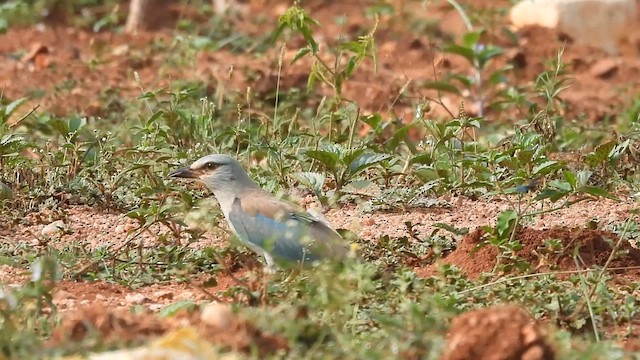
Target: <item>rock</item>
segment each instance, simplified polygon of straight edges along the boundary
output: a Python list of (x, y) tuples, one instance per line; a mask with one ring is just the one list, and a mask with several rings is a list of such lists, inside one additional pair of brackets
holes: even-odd
[(182, 291), (184, 292), (179, 292), (178, 295), (175, 296), (176, 300), (180, 301), (183, 300), (190, 300), (194, 299), (194, 293), (191, 291)]
[(125, 226), (123, 225), (118, 225), (114, 230), (115, 233), (118, 234), (123, 234), (126, 230)]
[(211, 326), (217, 329), (225, 329), (232, 323), (233, 319), (233, 315), (230, 307), (228, 304), (216, 303), (215, 302), (209, 304), (202, 310), (201, 317), (202, 322)]
[(54, 297), (53, 295), (54, 300), (58, 300), (75, 299), (75, 295), (72, 294), (64, 290), (59, 290), (55, 292)]
[(620, 40), (628, 37), (633, 31), (636, 21), (636, 5), (635, 0), (523, 0), (512, 8), (509, 15), (511, 23), (517, 29), (532, 25), (536, 25), (554, 29), (569, 36), (579, 44), (600, 48), (611, 54), (616, 54), (618, 50), (617, 45)]
[(125, 55), (129, 53), (130, 48), (128, 44), (123, 44), (113, 48), (112, 53), (113, 56), (121, 56)]
[(153, 293), (153, 297), (159, 300), (171, 300), (174, 296), (173, 292), (171, 291), (165, 290), (161, 290)]
[(471, 311), (462, 314), (453, 319), (449, 333), (449, 337), (441, 360), (464, 360), (468, 359), (485, 360), (551, 360), (555, 358), (552, 348), (546, 341), (543, 332), (529, 314), (523, 309), (517, 306), (500, 306)]
[(139, 293), (136, 293), (132, 294), (127, 294), (125, 297), (125, 301), (131, 305), (139, 305), (149, 301), (149, 299), (144, 295)]
[(43, 227), (41, 231), (41, 235), (47, 237), (58, 237), (64, 233), (64, 230), (66, 226), (62, 220), (57, 220)]
[(592, 65), (589, 71), (593, 76), (604, 79), (613, 76), (617, 71), (619, 67), (619, 60), (611, 58), (606, 58), (598, 61)]

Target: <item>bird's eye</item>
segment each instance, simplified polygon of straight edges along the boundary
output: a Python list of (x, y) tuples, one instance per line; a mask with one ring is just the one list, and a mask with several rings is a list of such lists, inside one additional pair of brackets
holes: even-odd
[(220, 165), (214, 162), (209, 162), (205, 164), (205, 167), (208, 169), (213, 170), (217, 168)]

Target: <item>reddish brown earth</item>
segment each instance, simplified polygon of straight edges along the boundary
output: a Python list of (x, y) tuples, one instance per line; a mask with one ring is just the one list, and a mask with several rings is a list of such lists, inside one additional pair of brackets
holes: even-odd
[[(603, 267), (611, 255), (615, 244), (620, 238), (616, 235), (606, 231), (575, 228), (558, 228), (539, 230), (528, 228), (522, 228), (516, 233), (516, 238), (523, 247), (514, 254), (520, 259), (527, 262), (537, 272), (582, 270), (598, 266)], [(435, 273), (437, 267), (442, 263), (452, 264), (458, 267), (471, 278), (475, 278), (484, 273), (492, 272), (496, 265), (499, 253), (496, 247), (483, 245), (488, 236), (482, 229), (477, 229), (462, 239), (455, 250), (431, 267), (423, 267), (416, 270), (425, 275)], [(631, 246), (628, 241), (621, 241), (616, 253), (608, 264), (608, 268), (636, 268), (624, 272), (638, 274), (640, 270), (640, 250)], [(558, 240), (562, 245), (562, 249), (557, 252), (546, 252), (544, 244), (546, 240)], [(507, 264), (517, 259), (506, 260)]]
[[(167, 86), (176, 79), (206, 81), (213, 94), (215, 88), (241, 97), (249, 86), (257, 97), (270, 94), (275, 86), (280, 48), (276, 46), (259, 59), (227, 50), (198, 52), (194, 66), (177, 69), (170, 61), (171, 32), (180, 16), (190, 17), (195, 21), (206, 21), (189, 8), (171, 1), (162, 1), (152, 8), (154, 12), (148, 31), (135, 35), (114, 34), (70, 27), (59, 18), (49, 19), (43, 27), (13, 28), (0, 37), (0, 87), (5, 98), (14, 99), (38, 92), (43, 95), (31, 99), (25, 113), (32, 107), (61, 115), (76, 113), (97, 118), (118, 108), (118, 104), (107, 100), (106, 91), (134, 100), (142, 91)], [(212, 288), (202, 286), (208, 277), (196, 278), (190, 283), (158, 284), (136, 289), (104, 282), (64, 281), (58, 287), (53, 299), (62, 311), (68, 313), (51, 342), (62, 341), (65, 333), (81, 339), (90, 324), (104, 335), (132, 340), (164, 333), (176, 326), (169, 321), (161, 321), (148, 313), (133, 316), (125, 311), (135, 304), (155, 312), (169, 303), (188, 299), (196, 302), (219, 298), (216, 294), (236, 284), (230, 276), (220, 273), (215, 276), (218, 285)], [(377, 73), (369, 61), (345, 84), (344, 95), (360, 104), (365, 112), (381, 111), (385, 115), (392, 113), (402, 118), (412, 115), (411, 100), (436, 96), (419, 85), (425, 81), (440, 78), (447, 72), (470, 72), (467, 63), (458, 57), (436, 52), (442, 43), (439, 37), (413, 33), (395, 18), (382, 15), (376, 37), (379, 63)], [(609, 201), (577, 204), (569, 210), (540, 217), (520, 231), (518, 238), (525, 248), (517, 253), (539, 271), (576, 269), (572, 254), (575, 246), (586, 265), (603, 265), (612, 250), (606, 239), (616, 241), (617, 237), (602, 231), (581, 229), (587, 219), (594, 218), (607, 222), (624, 220), (635, 206), (633, 201), (627, 200), (620, 204)], [(562, 57), (574, 79), (572, 86), (560, 96), (567, 102), (566, 114), (571, 121), (586, 121), (576, 116), (583, 113), (589, 121), (596, 122), (628, 105), (639, 90), (640, 61), (638, 44), (634, 42), (624, 45), (619, 56), (613, 57), (596, 50), (574, 45), (568, 40)], [(326, 217), (337, 226), (350, 229), (365, 239), (374, 239), (382, 233), (397, 236), (406, 235), (405, 221), (412, 220), (424, 234), (433, 229), (432, 224), (439, 222), (472, 229), (484, 225), (492, 225), (507, 203), (452, 199), (452, 209), (437, 211), (411, 211), (407, 213), (363, 215), (350, 208), (332, 210)], [(56, 246), (82, 240), (90, 247), (109, 242), (115, 245), (122, 242), (133, 225), (121, 215), (85, 207), (72, 207), (65, 216), (43, 214), (41, 219), (28, 219), (26, 224), (0, 227), (0, 240), (42, 246), (40, 232), (43, 225), (61, 217), (73, 231), (55, 240)], [(469, 313), (455, 320), (449, 338), (469, 337), (469, 350), (485, 343), (482, 327), (492, 323), (497, 330), (491, 335), (520, 334), (505, 338), (504, 359), (519, 358), (508, 354), (537, 351), (543, 360), (549, 354), (537, 328), (520, 309), (505, 308)], [(520, 31), (518, 44), (512, 44), (499, 32), (499, 20), (487, 36), (505, 48), (507, 55), (495, 62), (496, 67), (510, 63), (516, 67), (512, 80), (520, 84), (530, 83), (564, 44), (566, 38), (547, 29), (529, 28)], [(337, 35), (371, 30), (373, 20), (364, 16), (362, 10), (374, 1), (328, 2), (310, 1), (311, 15), (323, 25), (317, 30), (320, 47), (335, 43)], [(494, 268), (497, 252), (491, 246), (472, 251), (483, 235), (477, 230), (462, 240), (457, 249), (436, 264), (425, 264), (415, 269), (421, 275), (433, 274), (438, 263), (445, 262), (455, 264), (471, 277)], [(440, 19), (440, 32), (458, 36), (465, 30), (457, 14), (442, 1), (423, 9), (421, 3), (396, 0), (396, 8), (429, 19)], [(252, 14), (263, 13), (267, 21), (258, 26), (240, 14), (235, 23), (238, 30), (254, 36), (271, 30), (289, 1), (251, 2)], [(301, 44), (298, 38), (287, 43), (280, 89), (305, 86), (310, 63), (306, 58), (293, 65), (288, 64)], [(239, 320), (227, 334), (213, 334), (212, 338), (231, 348), (245, 350), (247, 342), (260, 342), (267, 336)], [(7, 266), (0, 266), (0, 283), (16, 286), (28, 280), (28, 274), (23, 270)], [(609, 267), (639, 266), (638, 251), (624, 241), (621, 246), (630, 255), (613, 260)], [(560, 240), (566, 249), (563, 253), (539, 257), (542, 241), (552, 238)], [(464, 2), (488, 11), (508, 7), (508, 1), (473, 0)], [(146, 246), (151, 246), (164, 229), (158, 228), (142, 235)], [(460, 98), (445, 94), (441, 101), (456, 113)], [(219, 244), (225, 237), (223, 232), (207, 235), (206, 245)], [(204, 332), (209, 331), (189, 315), (181, 315)], [(243, 268), (233, 275), (243, 279), (252, 277)], [(345, 14), (347, 23), (338, 26), (333, 18)], [(442, 108), (435, 105), (431, 115), (446, 115)], [(150, 42), (162, 42), (161, 50), (149, 49)], [(625, 273), (630, 281), (638, 280), (637, 273)], [(286, 344), (273, 340), (277, 348), (285, 348)], [(459, 358), (454, 351), (447, 354), (449, 359)], [(268, 352), (276, 350), (265, 345), (260, 348)], [(467, 103), (468, 112), (478, 111)], [(134, 72), (138, 74), (141, 84), (136, 83)]]
[(544, 331), (525, 310), (515, 306), (502, 306), (470, 311), (453, 319), (448, 338), (447, 346), (441, 360), (464, 360), (468, 359), (489, 360), (555, 360), (553, 348), (546, 339)]
[(55, 330), (48, 342), (47, 346), (53, 347), (70, 341), (79, 342), (97, 331), (100, 337), (106, 344), (113, 343), (117, 344), (138, 342), (145, 339), (162, 335), (170, 331), (189, 325), (197, 329), (198, 333), (208, 341), (229, 350), (250, 353), (254, 344), (261, 356), (275, 352), (281, 349), (286, 350), (289, 346), (284, 338), (263, 332), (250, 323), (236, 316), (231, 316), (222, 327), (203, 321), (202, 317), (199, 312), (191, 312), (183, 311), (173, 316), (163, 319), (148, 313), (133, 314), (124, 310), (114, 310), (99, 304), (94, 303), (64, 317), (62, 322)]

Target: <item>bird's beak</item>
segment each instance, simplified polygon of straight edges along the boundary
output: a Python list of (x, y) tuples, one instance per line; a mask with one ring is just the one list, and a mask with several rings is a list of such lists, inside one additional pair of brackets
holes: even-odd
[(183, 167), (172, 172), (168, 175), (169, 177), (188, 178), (198, 178), (198, 174), (194, 171), (188, 167)]

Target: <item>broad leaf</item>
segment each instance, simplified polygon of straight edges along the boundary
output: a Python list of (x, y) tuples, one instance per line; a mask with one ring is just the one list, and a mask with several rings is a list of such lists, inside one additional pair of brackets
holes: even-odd
[(498, 217), (497, 222), (497, 226), (496, 228), (498, 232), (498, 236), (502, 238), (506, 237), (509, 233), (517, 217), (517, 213), (512, 210), (506, 210), (501, 213)]
[(461, 94), (460, 90), (453, 84), (449, 82), (441, 81), (427, 81), (423, 86), (427, 89), (432, 89), (459, 95)]
[(566, 192), (548, 188), (543, 190), (539, 193), (537, 195), (535, 198), (536, 201), (545, 199), (549, 199), (553, 202), (555, 202), (569, 194)]
[(611, 194), (607, 191), (601, 188), (593, 186), (584, 186), (579, 189), (579, 190), (588, 194), (598, 197), (603, 197), (611, 199), (617, 201), (621, 201), (616, 197)]
[(317, 161), (324, 167), (328, 170), (332, 172), (336, 172), (338, 165), (340, 162), (340, 158), (339, 154), (330, 151), (322, 150), (309, 150), (304, 153), (309, 157)]
[(360, 172), (377, 164), (391, 157), (391, 155), (386, 154), (368, 153), (364, 153), (357, 158), (349, 164), (348, 172), (350, 176), (353, 176)]
[(559, 162), (557, 161), (546, 161), (533, 167), (533, 177), (538, 177), (549, 174), (550, 173), (558, 169), (559, 167)]
[(289, 176), (294, 179), (304, 186), (305, 186), (317, 194), (321, 193), (324, 186), (325, 180), (325, 176), (319, 173), (313, 172), (299, 172)]

